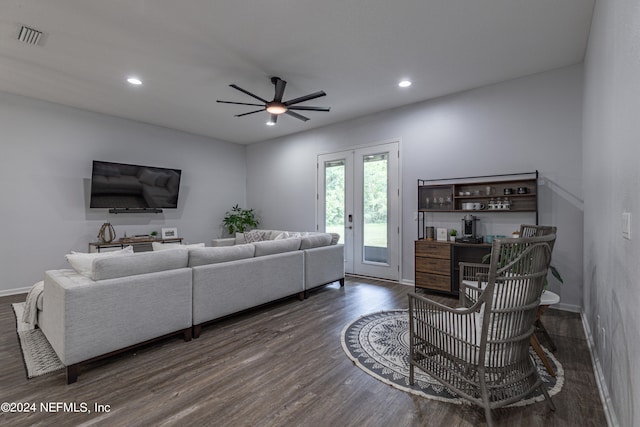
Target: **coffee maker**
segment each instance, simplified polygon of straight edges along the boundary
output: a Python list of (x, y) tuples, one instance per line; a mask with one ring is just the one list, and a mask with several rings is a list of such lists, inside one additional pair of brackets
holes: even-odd
[(467, 214), (462, 220), (462, 236), (456, 239), (457, 242), (468, 243), (482, 243), (482, 238), (477, 236), (476, 223), (479, 219), (473, 215)]

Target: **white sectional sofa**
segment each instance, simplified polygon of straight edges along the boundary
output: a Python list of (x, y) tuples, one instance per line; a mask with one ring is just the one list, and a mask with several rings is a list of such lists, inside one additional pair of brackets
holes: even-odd
[(38, 313), (38, 324), (67, 369), (68, 384), (76, 382), (80, 363), (110, 355), (148, 341), (180, 332), (187, 341), (199, 336), (204, 324), (257, 306), (292, 296), (304, 299), (310, 289), (337, 281), (344, 285), (343, 248), (332, 235), (323, 233), (304, 234), (270, 231), (261, 232), (265, 240), (246, 243), (244, 236), (213, 241), (214, 247), (170, 247), (166, 250), (113, 256), (97, 256), (92, 260), (90, 272), (71, 269), (46, 271), (45, 275), (42, 308)]
[(73, 383), (77, 379), (80, 363), (169, 334), (182, 333), (187, 341), (192, 337), (192, 271), (188, 266), (188, 251), (179, 249), (173, 249), (168, 251), (140, 253), (124, 256), (97, 258), (93, 261), (93, 273), (91, 279), (73, 269), (53, 270), (45, 272), (43, 295), (43, 308), (38, 315), (38, 325), (62, 362), (67, 368), (67, 383)]

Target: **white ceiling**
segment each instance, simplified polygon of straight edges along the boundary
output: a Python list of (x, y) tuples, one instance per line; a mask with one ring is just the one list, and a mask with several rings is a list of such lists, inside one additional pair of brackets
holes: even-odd
[[(286, 135), (455, 92), (582, 62), (595, 0), (135, 0), (1, 0), (0, 5), (0, 90), (239, 143), (250, 143)], [(228, 86), (233, 83), (270, 101), (274, 97), (270, 76), (278, 76), (287, 81), (285, 101), (323, 89), (328, 95), (300, 105), (331, 107), (331, 112), (300, 112), (311, 119), (306, 123), (284, 114), (273, 127), (265, 126), (269, 114), (263, 112), (239, 118), (233, 116), (256, 108), (215, 103), (217, 99), (251, 103), (257, 101)], [(20, 25), (30, 26), (46, 33), (40, 46), (31, 46), (16, 40)], [(145, 84), (135, 88), (124, 82), (128, 75), (138, 75)], [(405, 90), (397, 87), (400, 78), (410, 78), (414, 84)]]

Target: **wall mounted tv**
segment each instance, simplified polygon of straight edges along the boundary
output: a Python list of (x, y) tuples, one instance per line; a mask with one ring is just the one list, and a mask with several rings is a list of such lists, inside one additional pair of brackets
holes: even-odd
[(97, 161), (93, 161), (90, 200), (90, 208), (110, 208), (112, 213), (125, 212), (161, 212), (161, 208), (177, 208), (181, 174), (181, 170), (146, 166)]

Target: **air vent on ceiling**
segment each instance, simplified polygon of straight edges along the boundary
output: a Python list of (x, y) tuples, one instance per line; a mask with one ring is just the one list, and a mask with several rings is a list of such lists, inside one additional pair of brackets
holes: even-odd
[(30, 45), (37, 45), (41, 42), (43, 34), (42, 32), (22, 25), (19, 32), (18, 39), (19, 40)]

